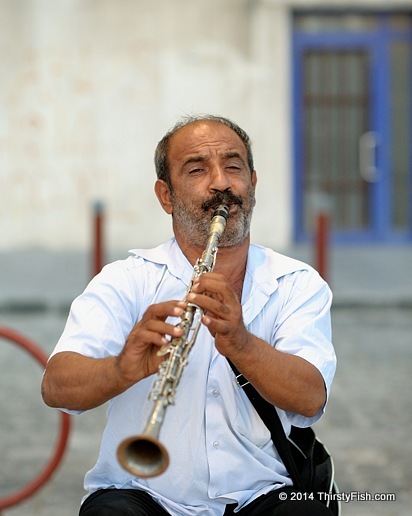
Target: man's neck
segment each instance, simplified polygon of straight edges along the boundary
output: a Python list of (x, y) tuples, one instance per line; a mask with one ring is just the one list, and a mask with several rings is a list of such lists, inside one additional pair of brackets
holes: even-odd
[[(246, 269), (250, 239), (249, 235), (244, 242), (236, 246), (224, 247), (218, 248), (214, 272), (222, 274), (227, 278), (239, 297), (241, 296), (242, 287)], [(192, 246), (183, 239), (176, 235), (176, 240), (183, 253), (193, 267), (202, 254), (204, 249), (197, 248)]]

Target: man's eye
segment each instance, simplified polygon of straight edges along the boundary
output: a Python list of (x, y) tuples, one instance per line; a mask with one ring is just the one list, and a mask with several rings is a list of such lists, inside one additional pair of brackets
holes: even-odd
[(193, 168), (195, 169), (190, 169), (189, 172), (189, 174), (198, 173), (203, 171), (203, 168)]

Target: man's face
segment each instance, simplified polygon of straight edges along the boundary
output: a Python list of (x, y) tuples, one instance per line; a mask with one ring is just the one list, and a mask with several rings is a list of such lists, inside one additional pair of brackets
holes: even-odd
[(228, 222), (219, 245), (224, 246), (237, 245), (245, 241), (249, 234), (252, 211), (255, 203), (256, 174), (251, 172), (248, 165), (246, 148), (238, 135), (227, 126), (213, 121), (201, 121), (185, 126), (171, 137), (168, 157), (170, 173), (171, 191), (170, 193), (174, 230), (193, 246), (204, 247), (206, 243), (211, 219), (215, 208), (223, 202), (229, 205), (230, 209)]

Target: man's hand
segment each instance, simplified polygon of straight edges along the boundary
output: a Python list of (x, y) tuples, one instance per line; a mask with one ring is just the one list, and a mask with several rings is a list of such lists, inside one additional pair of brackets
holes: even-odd
[(186, 304), (181, 301), (167, 301), (149, 306), (142, 318), (134, 327), (130, 333), (127, 339), (124, 347), (117, 359), (117, 364), (120, 372), (123, 378), (133, 383), (156, 372), (164, 357), (156, 355), (160, 348), (168, 343), (167, 337), (179, 337), (184, 333), (182, 329), (166, 322), (167, 317), (179, 317), (183, 314)]
[(318, 370), (311, 364), (298, 356), (281, 352), (266, 342), (248, 332), (243, 322), (241, 305), (235, 291), (223, 275), (215, 273), (205, 273), (198, 278), (192, 290), (194, 295), (188, 295), (188, 300), (201, 307), (205, 312), (203, 322), (214, 337), (216, 347), (220, 353), (231, 360), (237, 368), (255, 387), (266, 400), (282, 409), (294, 412), (310, 417), (315, 416), (325, 403), (326, 399), (326, 392), (322, 376)]
[(223, 355), (230, 358), (245, 348), (249, 334), (244, 325), (242, 315), (242, 308), (237, 295), (232, 287), (229, 283), (224, 275), (216, 273), (204, 273), (196, 279), (191, 293), (188, 297), (188, 301), (192, 302), (204, 310), (205, 314), (202, 320), (203, 324), (207, 327), (214, 338), (217, 350)]
[(165, 322), (168, 316), (178, 317), (183, 314), (185, 303), (178, 301), (169, 301), (153, 305), (148, 308), (142, 318), (134, 327), (130, 333), (120, 355), (96, 359), (72, 352), (63, 352), (55, 354), (48, 362), (42, 384), (42, 393), (45, 403), (53, 407), (63, 407), (74, 410), (87, 410), (98, 406), (120, 394), (140, 380), (156, 372), (163, 358), (156, 355), (161, 346), (168, 342), (166, 337), (178, 337), (183, 333), (181, 329)]

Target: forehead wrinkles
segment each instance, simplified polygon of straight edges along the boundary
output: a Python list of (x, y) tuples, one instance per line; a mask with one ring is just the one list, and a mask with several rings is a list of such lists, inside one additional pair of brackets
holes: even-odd
[(220, 153), (224, 155), (228, 154), (232, 152), (237, 152), (246, 157), (246, 149), (240, 137), (231, 129), (221, 124), (216, 123), (200, 124), (194, 123), (181, 129), (170, 139), (169, 158), (172, 159), (185, 160), (189, 155), (205, 155), (213, 153)]

